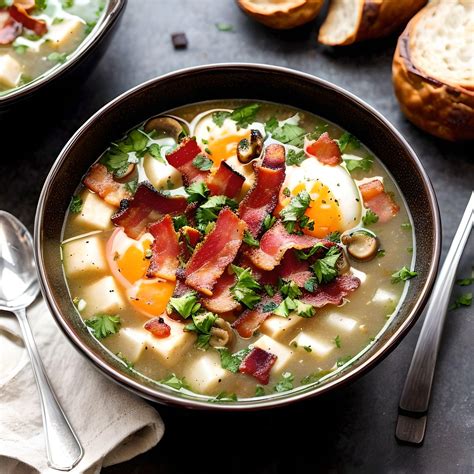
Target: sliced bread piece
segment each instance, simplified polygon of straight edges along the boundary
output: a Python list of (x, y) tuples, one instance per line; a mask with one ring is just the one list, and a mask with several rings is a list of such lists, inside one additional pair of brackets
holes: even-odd
[(409, 23), (399, 39), (392, 66), (394, 89), (402, 110), (409, 120), (424, 130), (436, 136), (453, 141), (474, 140), (474, 2), (470, 0), (444, 0), (431, 3), (417, 14)]
[(243, 11), (256, 20), (272, 28), (279, 29), (290, 29), (304, 24), (314, 19), (318, 14), (325, 0), (237, 0), (238, 5)]
[(324, 44), (334, 46), (348, 45), (359, 41), (386, 36), (400, 28), (422, 7), (426, 4), (426, 0), (331, 0), (327, 17), (319, 30), (318, 41)]

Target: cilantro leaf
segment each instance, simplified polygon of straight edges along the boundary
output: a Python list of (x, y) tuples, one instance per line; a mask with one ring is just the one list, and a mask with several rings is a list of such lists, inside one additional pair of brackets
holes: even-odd
[(157, 143), (153, 143), (146, 149), (146, 153), (147, 153), (158, 161), (162, 163), (167, 164), (167, 162), (161, 153), (161, 148), (159, 144)]
[(62, 7), (66, 9), (68, 8), (72, 8), (74, 5), (74, 0), (62, 0), (61, 3), (62, 3)]
[(287, 153), (286, 158), (286, 165), (290, 166), (293, 165), (300, 166), (302, 162), (306, 159), (306, 156), (304, 150), (301, 150), (297, 152), (291, 148)]
[(26, 52), (29, 48), (27, 45), (21, 44), (13, 44), (12, 46), (15, 52), (20, 55), (25, 54)]
[(121, 323), (120, 317), (117, 315), (99, 314), (95, 314), (94, 316), (84, 321), (86, 325), (90, 328), (93, 335), (98, 339), (102, 339), (110, 335), (117, 333), (120, 329)]
[(358, 160), (352, 159), (344, 159), (344, 162), (348, 171), (351, 172), (355, 170), (359, 169), (363, 171), (368, 171), (371, 169), (373, 162), (373, 158), (369, 156), (366, 157)]
[(301, 291), (295, 282), (291, 281), (287, 282), (284, 282), (280, 289), (280, 291), (283, 297), (288, 297), (293, 299), (301, 295), (302, 293)]
[(400, 269), (400, 270), (396, 272), (391, 275), (392, 279), (392, 283), (398, 283), (402, 281), (406, 281), (412, 278), (417, 276), (419, 274), (415, 271), (411, 271), (405, 266)]
[(253, 237), (251, 233), (249, 231), (245, 230), (244, 233), (243, 242), (244, 242), (250, 246), (255, 247), (259, 247), (260, 245), (259, 241)]
[(456, 284), (460, 286), (467, 286), (471, 285), (474, 281), (474, 277), (470, 277), (472, 278), (468, 278), (460, 279), (456, 280)]
[(168, 311), (170, 312), (174, 310), (179, 314), (185, 319), (186, 319), (196, 313), (201, 307), (201, 305), (198, 301), (198, 297), (196, 292), (192, 291), (180, 297), (174, 297), (170, 298), (168, 305)]
[(182, 214), (183, 215), (179, 215), (172, 218), (173, 220), (173, 222), (174, 230), (177, 231), (181, 228), (188, 225), (188, 221), (186, 215)]
[(201, 181), (202, 182), (193, 182), (190, 186), (186, 188), (186, 192), (188, 195), (187, 201), (191, 203), (196, 202), (201, 202), (207, 200), (209, 196), (210, 192), (205, 182)]
[(294, 376), (289, 372), (284, 372), (281, 377), (277, 384), (276, 385), (275, 384), (274, 391), (279, 393), (287, 391), (293, 389)]
[(368, 209), (365, 214), (362, 218), (362, 223), (363, 221), (364, 226), (367, 226), (374, 223), (378, 222), (379, 218), (377, 214), (372, 211), (373, 210)]
[(267, 134), (270, 133), (272, 133), (279, 125), (278, 121), (274, 116), (265, 122), (265, 130)]
[(227, 111), (217, 111), (212, 114), (212, 119), (215, 124), (221, 128), (223, 124), (226, 119), (230, 117), (231, 113)]
[(160, 383), (168, 386), (173, 388), (177, 390), (181, 390), (182, 388), (186, 389), (190, 388), (187, 383), (186, 384), (185, 378), (181, 378), (176, 375), (172, 373), (163, 379), (159, 381)]
[[(272, 297), (274, 296), (276, 292), (275, 288), (271, 285), (269, 284), (265, 284), (264, 287), (264, 289), (269, 296)], [(276, 305), (275, 306), (276, 308)]]
[(309, 251), (297, 250), (297, 256), (299, 260), (307, 260), (320, 250), (323, 249), (328, 250), (323, 242), (319, 242), (312, 246)]
[(205, 203), (201, 204), (196, 213), (196, 220), (198, 224), (198, 230), (205, 231), (207, 225), (211, 222), (216, 221), (219, 213), (224, 207), (228, 207), (234, 210), (237, 208), (237, 204), (234, 200), (227, 197), (223, 195), (219, 195), (210, 197)]
[(251, 123), (255, 121), (256, 115), (260, 108), (260, 104), (248, 104), (250, 105), (245, 105), (237, 108), (230, 114), (230, 118), (235, 121), (238, 127), (245, 128)]
[(233, 373), (237, 373), (242, 362), (245, 357), (250, 353), (251, 349), (247, 348), (241, 350), (233, 354), (226, 348), (219, 348), (218, 351), (220, 355), (221, 367)]
[(251, 310), (262, 298), (255, 292), (261, 290), (261, 287), (253, 277), (252, 272), (250, 268), (241, 268), (231, 263), (231, 267), (237, 278), (237, 282), (229, 289), (235, 300), (243, 304)]
[(285, 123), (284, 125), (273, 130), (272, 134), (272, 138), (284, 144), (289, 144), (301, 148), (304, 142), (304, 137), (307, 131), (297, 125), (294, 125), (289, 123)]
[(319, 284), (320, 283), (327, 283), (333, 280), (337, 275), (337, 262), (341, 254), (339, 247), (335, 246), (330, 248), (324, 257), (316, 260), (311, 266), (312, 269)]
[(290, 202), (285, 208), (280, 211), (280, 215), (282, 222), (286, 229), (289, 233), (293, 233), (296, 225), (303, 216), (311, 201), (309, 193), (306, 191), (301, 191), (298, 195), (292, 198)]
[(196, 343), (197, 348), (202, 349), (207, 349), (211, 336), (211, 329), (218, 317), (215, 313), (207, 312), (206, 313), (192, 314), (193, 323), (187, 324), (184, 328), (185, 331), (196, 332), (198, 336)]
[(80, 213), (82, 209), (83, 205), (83, 201), (79, 196), (75, 195), (72, 198), (69, 208), (70, 212), (75, 213)]
[(47, 0), (35, 0), (35, 9), (43, 10), (47, 8)]
[(211, 169), (213, 165), (213, 161), (203, 154), (198, 154), (193, 160), (192, 162), (193, 166), (201, 170), (206, 171), (210, 170)]
[(337, 140), (340, 149), (342, 154), (346, 149), (347, 148), (358, 148), (360, 147), (360, 143), (358, 139), (354, 136), (348, 132), (344, 132), (342, 136)]
[(128, 369), (133, 369), (134, 367), (134, 363), (129, 360), (124, 356), (122, 352), (117, 352), (115, 355), (125, 364)]
[(472, 292), (471, 292), (460, 295), (455, 301), (448, 309), (451, 310), (457, 309), (463, 306), (471, 306), (473, 297)]

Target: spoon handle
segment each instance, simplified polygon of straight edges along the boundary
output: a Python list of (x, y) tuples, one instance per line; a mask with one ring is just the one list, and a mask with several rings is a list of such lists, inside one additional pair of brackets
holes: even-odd
[[(399, 407), (402, 413), (399, 417), (396, 435), (399, 440), (418, 444), (422, 442), (426, 425), (426, 419), (425, 415), (428, 409), (436, 362), (440, 344), (446, 314), (458, 264), (474, 223), (474, 192), (473, 192), (455, 235), (441, 270), (438, 275), (426, 312), (425, 318), (411, 363), (400, 400)], [(410, 422), (411, 417), (416, 417), (417, 421)]]
[(27, 318), (25, 308), (14, 311), (20, 323), (25, 345), (29, 354), (33, 371), (37, 385), (41, 403), (46, 445), (47, 456), (49, 466), (55, 469), (63, 471), (69, 471), (79, 462), (83, 455), (83, 450), (81, 445), (59, 404), (46, 373), (42, 362)]

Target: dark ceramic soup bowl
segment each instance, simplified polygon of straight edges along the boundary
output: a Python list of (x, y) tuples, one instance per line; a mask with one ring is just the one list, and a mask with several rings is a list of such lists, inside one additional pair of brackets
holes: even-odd
[(0, 96), (0, 115), (15, 112), (26, 103), (28, 105), (32, 99), (47, 100), (49, 92), (53, 89), (61, 95), (58, 85), (65, 84), (70, 81), (79, 80), (85, 75), (89, 73), (91, 69), (97, 62), (105, 51), (111, 40), (127, 3), (127, 0), (109, 0), (101, 20), (93, 30), (76, 49), (69, 56), (65, 63), (46, 72), (27, 84), (13, 89)]
[[(344, 90), (316, 77), (284, 68), (250, 64), (217, 64), (185, 69), (149, 81), (123, 94), (101, 109), (78, 130), (62, 151), (47, 178), (39, 200), (35, 226), (35, 241), (37, 261), (43, 294), (57, 323), (76, 348), (103, 373), (118, 383), (141, 396), (154, 401), (194, 408), (248, 410), (274, 407), (328, 392), (355, 379), (381, 361), (401, 340), (419, 316), (431, 291), (438, 265), (440, 250), (440, 225), (438, 205), (432, 186), (418, 158), (403, 138), (386, 119), (362, 101)], [(399, 311), (379, 339), (362, 353), (351, 366), (337, 372), (318, 384), (308, 385), (270, 397), (233, 402), (210, 403), (208, 397), (182, 393), (159, 385), (128, 370), (92, 337), (83, 323), (71, 301), (62, 268), (60, 251), (61, 235), (64, 219), (72, 194), (88, 168), (112, 141), (137, 124), (149, 117), (186, 104), (209, 100), (226, 99), (249, 99), (287, 104), (315, 113), (352, 132), (379, 157), (396, 180), (405, 198), (414, 221), (417, 247), (415, 267), (419, 276), (411, 281), (407, 295)]]

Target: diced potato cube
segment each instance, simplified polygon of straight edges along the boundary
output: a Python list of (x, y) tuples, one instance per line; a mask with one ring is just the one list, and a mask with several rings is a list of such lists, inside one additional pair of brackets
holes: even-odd
[(345, 316), (339, 313), (330, 313), (325, 320), (326, 322), (338, 330), (349, 332), (355, 328), (358, 323), (358, 321), (354, 319)]
[(231, 373), (221, 367), (219, 355), (214, 351), (207, 351), (191, 362), (186, 368), (184, 374), (186, 381), (191, 387), (194, 390), (200, 393), (207, 394), (217, 391), (217, 390), (222, 391), (223, 384), (225, 379), (228, 379)]
[(162, 189), (167, 190), (170, 186), (173, 188), (177, 188), (183, 185), (181, 173), (175, 168), (167, 163), (158, 160), (149, 155), (146, 155), (143, 162), (143, 166), (147, 177), (156, 189)]
[(301, 318), (295, 315), (291, 315), (287, 318), (282, 317), (274, 315), (276, 316), (271, 316), (265, 320), (265, 322), (261, 325), (260, 330), (263, 333), (274, 339), (280, 339), (287, 335), (294, 327), (298, 322), (301, 322)]
[[(305, 351), (312, 355), (319, 357), (324, 357), (328, 355), (335, 347), (335, 345), (322, 340), (311, 336), (303, 332), (301, 332), (291, 341), (290, 346), (296, 345), (296, 350)], [(307, 350), (311, 348), (311, 351)]]
[(108, 276), (102, 278), (94, 283), (88, 284), (87, 286), (83, 287), (81, 296), (87, 303), (82, 315), (87, 319), (97, 313), (116, 314), (125, 308), (125, 303), (120, 289), (112, 276)]
[(48, 43), (51, 47), (57, 50), (64, 51), (71, 50), (78, 42), (79, 37), (84, 29), (85, 25), (84, 21), (77, 17), (70, 17), (64, 19), (62, 22), (51, 26), (47, 35)]
[(76, 215), (72, 220), (76, 223), (94, 230), (104, 230), (112, 228), (111, 217), (115, 211), (115, 208), (104, 201), (96, 194), (89, 191), (90, 190), (86, 190), (80, 195), (83, 202), (81, 212)]
[(146, 340), (149, 335), (142, 329), (140, 329), (125, 327), (120, 329), (120, 330), (116, 337), (116, 346), (120, 347), (120, 351), (123, 356), (132, 363), (136, 363), (142, 355), (145, 349)]
[(257, 347), (273, 354), (277, 356), (277, 359), (275, 363), (272, 368), (272, 371), (279, 372), (285, 369), (294, 353), (293, 351), (284, 345), (274, 340), (270, 337), (264, 335), (259, 338), (252, 346)]
[(21, 76), (21, 65), (14, 59), (10, 55), (6, 54), (0, 56), (0, 85), (10, 88), (17, 86), (20, 80)]
[(395, 303), (397, 299), (396, 295), (388, 291), (381, 288), (378, 288), (371, 301), (374, 303), (387, 305)]
[(93, 235), (65, 242), (62, 247), (63, 261), (66, 274), (70, 278), (90, 276), (94, 276), (107, 273), (109, 269), (105, 255), (104, 244), (98, 236)]
[(353, 275), (359, 279), (362, 285), (367, 279), (367, 274), (355, 268), (351, 267), (351, 269), (350, 269)]

